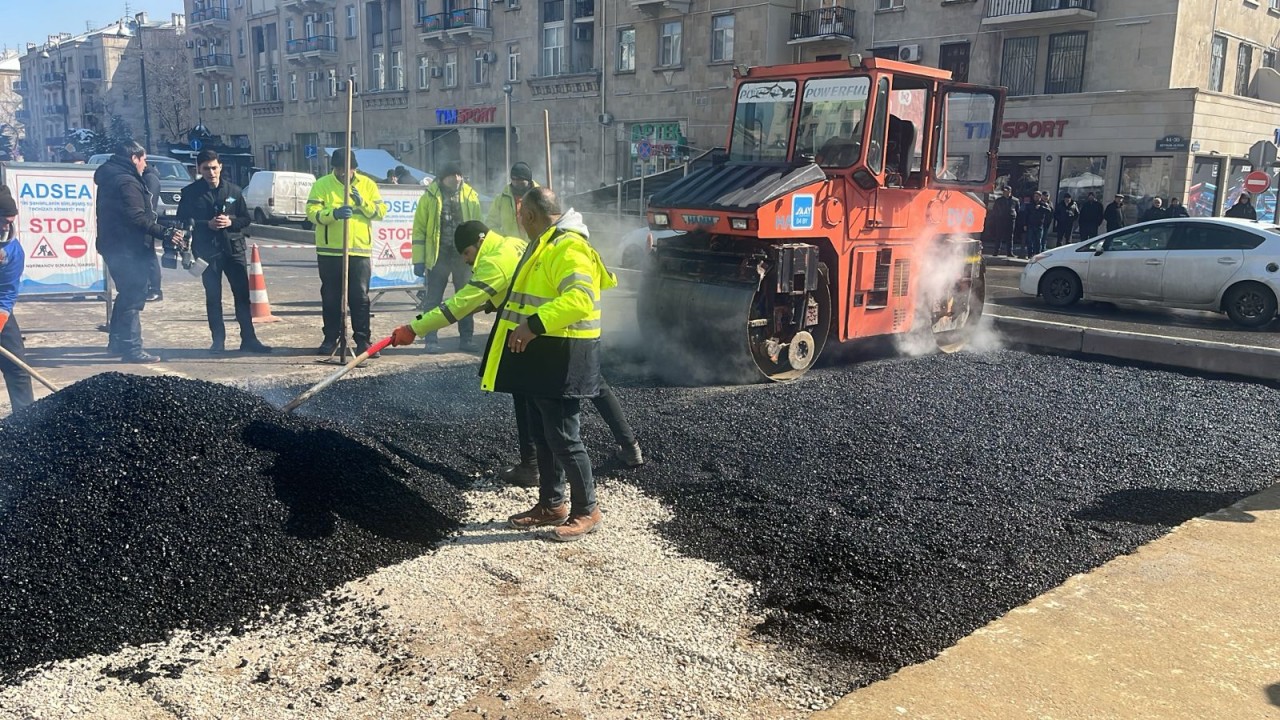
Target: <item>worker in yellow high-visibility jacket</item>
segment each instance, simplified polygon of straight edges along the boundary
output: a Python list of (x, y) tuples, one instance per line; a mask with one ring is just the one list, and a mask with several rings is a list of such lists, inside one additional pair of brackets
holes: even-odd
[[(589, 242), (581, 216), (575, 212), (563, 213), (554, 192), (542, 187), (525, 194), (518, 217), (531, 241), (515, 272), (511, 289), (500, 309), (482, 364), (481, 389), (523, 395), (528, 399), (530, 426), (537, 451), (540, 481), (539, 501), (531, 510), (509, 517), (510, 526), (521, 529), (555, 525), (553, 538), (564, 541), (576, 540), (595, 529), (602, 519), (597, 505), (590, 459), (580, 437), (580, 399), (596, 397), (600, 389), (599, 352), (601, 329), (600, 293), (618, 283)], [(569, 493), (566, 503), (566, 477)]]
[(518, 211), (521, 199), (529, 190), (540, 186), (533, 179), (533, 173), (528, 164), (523, 162), (517, 162), (510, 168), (510, 180), (501, 194), (492, 201), (484, 223), (490, 228), (508, 237), (520, 236), (527, 241), (518, 221)]

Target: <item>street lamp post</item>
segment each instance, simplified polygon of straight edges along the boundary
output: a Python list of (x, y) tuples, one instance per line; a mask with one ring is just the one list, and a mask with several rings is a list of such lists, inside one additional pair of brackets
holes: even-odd
[(256, 152), (254, 149), (254, 143), (256, 131), (253, 108), (250, 104), (250, 91), (248, 85), (241, 85), (242, 103), (248, 113), (251, 126), (251, 132), (249, 138), (249, 146), (251, 157), (251, 167), (256, 167)]
[(511, 121), (510, 112), (513, 87), (510, 83), (505, 83), (502, 87), (504, 95), (504, 133), (505, 155), (505, 167), (504, 172), (509, 172), (512, 165), (511, 150)]
[(144, 25), (139, 23), (138, 28), (141, 90), (144, 116), (144, 125), (145, 147), (148, 153), (152, 152), (152, 137), (149, 119), (148, 87), (146, 77), (145, 53), (143, 45), (143, 35)]

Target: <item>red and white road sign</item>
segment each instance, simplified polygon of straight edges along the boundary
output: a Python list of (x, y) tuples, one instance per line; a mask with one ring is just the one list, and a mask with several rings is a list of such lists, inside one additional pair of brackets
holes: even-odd
[(1257, 194), (1265, 192), (1270, 188), (1270, 177), (1266, 172), (1259, 170), (1255, 170), (1247, 175), (1244, 180), (1243, 185), (1244, 190), (1253, 194)]
[(402, 258), (408, 260), (412, 258), (412, 243), (403, 243), (400, 247), (400, 254)]
[(85, 255), (88, 250), (87, 242), (82, 238), (78, 236), (70, 236), (64, 243), (64, 250), (69, 257), (74, 258), (79, 258)]

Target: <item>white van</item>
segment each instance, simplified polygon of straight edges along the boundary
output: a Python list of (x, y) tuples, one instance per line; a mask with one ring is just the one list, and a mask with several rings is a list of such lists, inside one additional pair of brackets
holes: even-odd
[(316, 179), (311, 173), (262, 170), (255, 173), (243, 191), (245, 202), (255, 222), (262, 224), (275, 224), (283, 221), (302, 222), (306, 221), (306, 205), (309, 194)]

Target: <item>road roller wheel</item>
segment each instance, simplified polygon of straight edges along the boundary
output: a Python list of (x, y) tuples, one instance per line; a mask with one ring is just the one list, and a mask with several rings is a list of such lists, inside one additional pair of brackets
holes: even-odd
[[(825, 346), (831, 325), (832, 304), (828, 269), (824, 263), (818, 263), (818, 285), (807, 300), (805, 328), (789, 335), (774, 336), (760, 329), (768, 319), (766, 314), (771, 306), (770, 298), (765, 296), (764, 291), (758, 292), (753, 300), (748, 321), (750, 350), (759, 371), (769, 380), (784, 382), (797, 379), (811, 368)], [(774, 283), (771, 273), (762, 281), (762, 288), (772, 287)]]
[(957, 352), (965, 348), (975, 332), (985, 306), (985, 285), (981, 265), (972, 270), (972, 274), (963, 278), (953, 286), (951, 292), (932, 306), (931, 331), (938, 348), (941, 352), (949, 354)]

